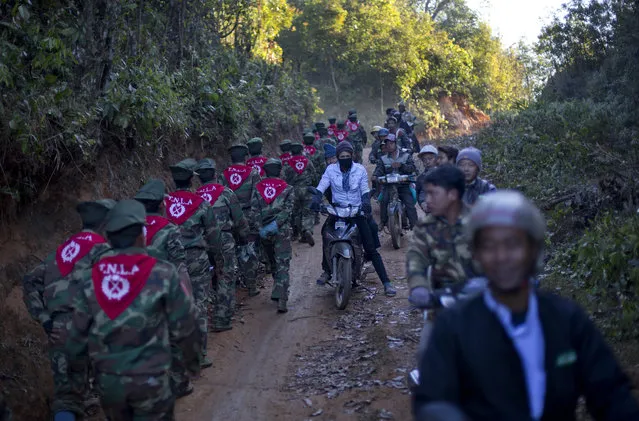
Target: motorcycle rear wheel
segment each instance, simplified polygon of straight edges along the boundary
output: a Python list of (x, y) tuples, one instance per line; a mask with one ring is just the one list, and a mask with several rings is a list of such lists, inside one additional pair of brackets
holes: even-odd
[(336, 266), (337, 266), (336, 277), (337, 284), (335, 290), (335, 301), (337, 309), (344, 310), (347, 306), (350, 299), (352, 288), (353, 279), (352, 272), (352, 263), (351, 259), (347, 259), (339, 256)]

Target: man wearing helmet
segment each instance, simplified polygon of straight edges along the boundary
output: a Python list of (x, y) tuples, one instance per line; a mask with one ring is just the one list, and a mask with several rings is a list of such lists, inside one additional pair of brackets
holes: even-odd
[(435, 323), (431, 340), (421, 360), (419, 376), (425, 380), (416, 389), (414, 408), (416, 415), (425, 406), (435, 402), (446, 402), (458, 406), (471, 420), (575, 420), (575, 410), (580, 397), (584, 397), (589, 411), (595, 420), (639, 420), (639, 408), (630, 391), (631, 385), (602, 336), (587, 315), (573, 301), (534, 289), (535, 277), (542, 264), (545, 235), (545, 221), (539, 209), (517, 191), (499, 191), (482, 196), (470, 213), (468, 235), (474, 258), (485, 272), (488, 288), (484, 293), (441, 313)]
[[(411, 154), (400, 150), (399, 149), (394, 139), (387, 138), (385, 142), (387, 153), (381, 157), (373, 174), (374, 182), (379, 177), (394, 173), (404, 175), (411, 175), (415, 173), (416, 169)], [(409, 220), (409, 226), (411, 230), (417, 222), (417, 213), (415, 207), (415, 201), (408, 185), (397, 185), (397, 192), (406, 209), (406, 214)], [(380, 203), (380, 217), (382, 226), (386, 225), (388, 221), (388, 217), (387, 206), (390, 199), (390, 194), (385, 188)]]

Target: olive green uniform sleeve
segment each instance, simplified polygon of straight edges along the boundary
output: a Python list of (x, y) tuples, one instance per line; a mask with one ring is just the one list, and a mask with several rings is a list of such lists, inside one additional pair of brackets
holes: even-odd
[(282, 202), (280, 210), (275, 219), (278, 227), (281, 227), (291, 220), (294, 204), (294, 189), (289, 185), (282, 194)]
[(188, 279), (185, 278), (183, 273), (173, 272), (170, 279), (169, 287), (169, 291), (166, 302), (166, 310), (168, 321), (170, 343), (180, 348), (184, 365), (190, 374), (195, 375), (199, 373), (200, 367), (200, 352), (201, 348), (200, 339), (197, 328), (196, 309), (193, 300), (189, 294), (187, 285)]
[(23, 291), (23, 299), (28, 311), (32, 318), (42, 324), (44, 324), (51, 319), (44, 300), (44, 279), (46, 268), (46, 262), (42, 262), (25, 275), (22, 281)]
[(288, 165), (284, 165), (283, 172), (283, 178), (289, 185), (293, 183), (295, 179), (295, 171)]
[(425, 287), (432, 290), (432, 284), (427, 276), (429, 266), (434, 264), (430, 256), (430, 252), (427, 237), (426, 225), (420, 224), (415, 228), (413, 238), (409, 245), (406, 257), (406, 271), (408, 279), (408, 284), (410, 289), (417, 287)]
[(401, 171), (405, 174), (412, 174), (416, 172), (416, 167), (412, 156), (410, 154), (405, 164), (402, 165)]
[(71, 278), (70, 293), (73, 310), (72, 321), (68, 334), (66, 349), (69, 355), (69, 360), (79, 359), (88, 356), (88, 341), (90, 329), (93, 322), (93, 317), (88, 304), (84, 287), (87, 283), (91, 282), (91, 269), (89, 268), (74, 273)]
[(262, 227), (262, 222), (261, 213), (262, 209), (261, 204), (262, 203), (260, 195), (256, 188), (253, 192), (251, 199), (251, 213), (256, 216), (250, 221), (251, 225), (251, 230), (255, 232), (259, 231)]

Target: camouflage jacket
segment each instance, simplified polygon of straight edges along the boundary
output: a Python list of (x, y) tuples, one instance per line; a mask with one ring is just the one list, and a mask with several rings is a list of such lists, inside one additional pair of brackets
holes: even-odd
[(470, 206), (474, 205), (478, 198), (482, 195), (491, 191), (495, 191), (497, 190), (495, 186), (487, 181), (478, 177), (470, 184), (466, 184), (465, 191), (463, 197), (463, 201), (466, 205)]
[(315, 169), (318, 180), (325, 170), (326, 165), (324, 153), (322, 145), (322, 149), (317, 149), (315, 146), (315, 151), (313, 154), (307, 153), (307, 157), (311, 160)]
[[(219, 231), (233, 231), (241, 238), (245, 238), (249, 232), (249, 225), (237, 196), (230, 188), (224, 186), (224, 189), (212, 204), (212, 212), (216, 228), (215, 229)], [(203, 185), (215, 184), (210, 182)]]
[[(292, 186), (286, 186), (282, 192), (276, 197), (272, 203), (268, 204), (262, 195), (256, 190), (252, 198), (252, 212), (256, 217), (257, 227), (258, 229), (266, 225), (275, 220), (278, 226), (279, 232), (285, 232), (290, 229), (292, 214), (294, 203), (294, 190)], [(268, 182), (268, 178), (263, 181)]]
[(371, 147), (371, 150), (369, 154), (369, 162), (372, 164), (377, 164), (380, 159), (382, 154), (381, 147), (381, 142), (380, 140), (376, 138)]
[(311, 159), (307, 157), (308, 161), (306, 167), (300, 175), (292, 166), (293, 161), (297, 156), (293, 156), (289, 162), (289, 164), (283, 168), (283, 177), (286, 182), (295, 189), (301, 191), (303, 188), (304, 190), (309, 186), (315, 186), (319, 181), (319, 177)]
[[(186, 253), (182, 241), (181, 233), (179, 227), (160, 215), (151, 213), (147, 215), (147, 232), (146, 234), (148, 254), (156, 258), (167, 261), (178, 267), (183, 264), (186, 265)], [(162, 227), (156, 231), (152, 229), (152, 222), (151, 218), (162, 221)]]
[(348, 140), (352, 143), (362, 143), (362, 145), (366, 145), (367, 143), (367, 135), (366, 131), (361, 124), (359, 124), (357, 130), (353, 131), (349, 130), (347, 125), (347, 130), (349, 133)]
[[(250, 212), (251, 206), (251, 200), (252, 196), (255, 191), (255, 186), (261, 179), (261, 178), (258, 172), (254, 170), (248, 177), (240, 187), (233, 191), (237, 198), (240, 204), (245, 217), (249, 221), (253, 220)], [(228, 181), (222, 174), (220, 178), (220, 183), (226, 187), (230, 187)]]
[[(419, 286), (434, 289), (464, 281), (477, 275), (472, 259), (470, 248), (465, 235), (465, 229), (469, 215), (469, 208), (464, 208), (457, 222), (452, 227), (444, 217), (435, 217), (431, 213), (418, 223), (414, 231), (414, 235), (407, 252), (406, 261), (406, 271), (408, 278), (408, 284), (411, 289)], [(432, 265), (432, 279), (428, 279), (428, 269)]]
[[(57, 315), (66, 314), (72, 311), (69, 289), (71, 276), (76, 272), (91, 266), (92, 262), (100, 255), (110, 248), (108, 243), (84, 244), (79, 248), (73, 238), (87, 234), (103, 238), (91, 230), (85, 230), (70, 237), (56, 251), (49, 254), (46, 259), (25, 275), (23, 279), (23, 298), (26, 306), (32, 318), (44, 325), (56, 318)], [(62, 268), (57, 265), (59, 260), (67, 268)]]
[[(203, 199), (193, 214), (188, 217), (184, 222), (177, 224), (180, 230), (183, 245), (185, 249), (194, 248), (206, 248), (207, 244), (205, 240), (209, 238), (215, 229), (215, 225), (210, 204)], [(167, 218), (175, 222), (170, 214), (171, 211), (169, 206), (166, 206)], [(190, 191), (187, 189), (178, 189), (175, 191)], [(191, 193), (199, 199), (202, 199), (194, 193)], [(166, 201), (164, 203), (170, 203)]]
[[(411, 175), (415, 173), (416, 169), (413, 158), (410, 153), (400, 151), (396, 159), (387, 154), (381, 156), (373, 173), (374, 176), (378, 177), (390, 174), (396, 172), (403, 175)], [(401, 163), (400, 167), (396, 169), (391, 166), (395, 162)]]
[(72, 293), (74, 312), (67, 348), (71, 360), (79, 358), (88, 354), (97, 373), (132, 376), (137, 375), (157, 375), (171, 369), (171, 344), (181, 349), (183, 361), (189, 372), (195, 375), (199, 370), (200, 337), (197, 333), (196, 309), (187, 287), (188, 280), (178, 272), (173, 264), (149, 256), (144, 249), (131, 248), (123, 250), (113, 250), (105, 254), (92, 268), (78, 272), (73, 276)]

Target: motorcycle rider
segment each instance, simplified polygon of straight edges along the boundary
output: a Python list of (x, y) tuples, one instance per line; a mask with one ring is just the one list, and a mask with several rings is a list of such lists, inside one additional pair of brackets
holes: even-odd
[(457, 166), (461, 169), (465, 176), (466, 183), (466, 187), (463, 199), (466, 204), (471, 206), (476, 202), (480, 195), (497, 190), (495, 186), (487, 181), (478, 177), (479, 172), (481, 171), (482, 165), (481, 151), (475, 148), (471, 147), (469, 148), (461, 149), (457, 157)]
[(373, 136), (374, 140), (371, 146), (371, 151), (369, 154), (369, 162), (376, 165), (379, 158), (379, 154), (381, 142), (380, 138), (378, 135), (379, 131), (383, 129), (381, 126), (374, 126), (371, 132), (372, 137)]
[(358, 117), (356, 113), (353, 114), (349, 115), (348, 121), (346, 121), (346, 126), (349, 133), (348, 140), (354, 147), (355, 152), (354, 156), (354, 160), (357, 164), (362, 162), (362, 154), (364, 146), (366, 146), (367, 142), (367, 138), (366, 131), (358, 120)]
[(400, 148), (408, 150), (412, 155), (413, 151), (413, 147), (412, 142), (404, 130), (398, 127), (398, 121), (396, 117), (393, 116), (388, 118), (386, 123), (388, 128), (389, 133), (395, 136), (400, 147)]
[[(370, 191), (368, 185), (368, 176), (366, 170), (362, 165), (353, 162), (353, 147), (349, 142), (345, 141), (338, 144), (336, 150), (338, 162), (328, 166), (316, 189), (323, 194), (330, 188), (331, 194), (331, 200), (332, 204), (359, 206), (363, 214), (354, 218), (358, 228), (366, 259), (371, 261), (384, 287), (385, 295), (390, 297), (395, 296), (396, 292), (388, 276), (381, 256), (378, 252), (379, 242), (376, 227), (371, 216), (372, 210), (370, 200)], [(328, 261), (327, 242), (323, 234), (322, 239), (323, 257), (322, 262), (323, 273), (317, 281), (318, 285), (322, 285), (331, 279), (331, 268)], [(311, 206), (312, 210), (319, 211), (322, 195), (314, 195)], [(335, 217), (329, 215), (321, 231), (325, 231), (328, 224), (335, 224)]]
[(467, 232), (473, 256), (486, 274), (488, 289), (482, 294), (441, 313), (435, 322), (431, 340), (421, 360), (419, 377), (427, 379), (416, 388), (414, 403), (415, 415), (432, 402), (444, 402), (458, 406), (471, 420), (538, 420), (559, 421), (576, 419), (576, 410), (580, 397), (584, 397), (587, 408), (595, 420), (639, 420), (639, 406), (631, 392), (632, 384), (623, 372), (603, 337), (585, 312), (573, 301), (534, 288), (536, 274), (542, 269), (546, 226), (540, 210), (520, 193), (512, 191), (499, 191), (482, 197), (471, 211)]
[[(395, 140), (387, 139), (384, 143), (387, 153), (381, 156), (373, 175), (375, 181), (379, 177), (394, 173), (402, 175), (413, 175), (416, 170), (411, 154), (400, 150)], [(408, 185), (397, 185), (397, 191), (400, 199), (404, 205), (409, 222), (409, 228), (411, 231), (417, 222), (417, 213), (415, 207), (415, 201)], [(387, 185), (382, 188), (382, 198), (380, 201), (380, 211), (381, 227), (387, 226), (388, 221), (388, 211), (387, 207), (391, 196)]]
[(416, 190), (417, 202), (424, 212), (429, 213), (426, 203), (426, 192), (424, 188), (424, 181), (427, 174), (437, 166), (438, 149), (431, 145), (425, 145), (420, 151), (418, 157), (422, 162), (424, 166), (424, 171), (418, 177), (416, 183)]
[(442, 165), (449, 164), (455, 165), (456, 161), (459, 151), (457, 148), (450, 146), (440, 146), (436, 149), (438, 149), (438, 165)]

